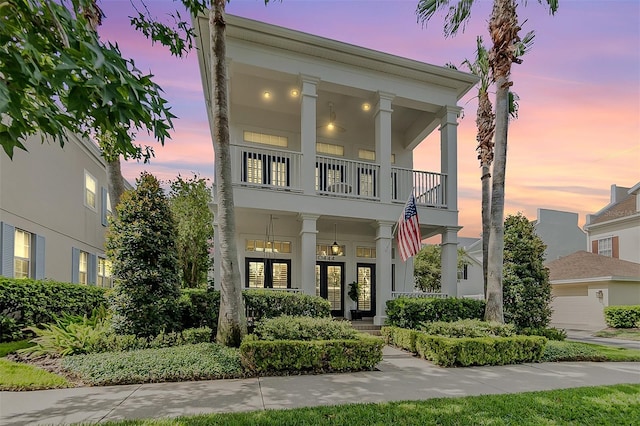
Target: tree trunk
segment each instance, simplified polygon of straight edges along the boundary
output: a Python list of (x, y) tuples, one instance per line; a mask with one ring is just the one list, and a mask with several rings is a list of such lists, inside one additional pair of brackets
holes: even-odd
[(490, 223), (491, 213), (490, 215), (491, 181), (490, 166), (487, 164), (483, 164), (481, 168), (482, 174), (481, 180), (482, 186), (482, 247), (484, 295), (486, 300), (487, 294), (488, 257), (490, 233)]
[(508, 132), (510, 75), (511, 66), (515, 58), (515, 44), (519, 39), (518, 35), (519, 27), (517, 21), (516, 6), (514, 0), (495, 0), (489, 27), (490, 32), (493, 43), (489, 58), (496, 90), (495, 112), (496, 116), (495, 149), (495, 156), (493, 165), (491, 207), (490, 234), (488, 251), (487, 300), (485, 315), (485, 320), (504, 323), (503, 302), (503, 289), (504, 209), (506, 162)]
[(247, 332), (247, 325), (243, 301), (236, 242), (235, 222), (231, 168), (228, 105), (225, 32), (226, 26), (224, 15), (226, 0), (213, 0), (209, 20), (213, 82), (212, 93), (214, 125), (215, 132), (214, 141), (217, 201), (218, 207), (217, 218), (220, 234), (220, 247), (216, 247), (221, 260), (220, 307), (216, 341), (224, 346), (238, 347)]
[[(121, 172), (121, 168), (120, 157), (118, 156), (114, 159), (110, 160), (106, 160), (106, 168), (108, 184), (108, 191), (110, 199), (112, 216), (117, 217), (117, 212), (116, 207), (120, 202), (121, 197), (125, 190), (124, 183), (124, 179)], [(103, 156), (103, 158), (107, 156)]]
[(478, 157), (481, 163), (482, 203), (482, 240), (483, 262), (483, 274), (484, 292), (485, 300), (487, 297), (488, 252), (490, 233), (490, 220), (491, 176), (490, 169), (494, 156), (494, 148), (493, 139), (495, 132), (495, 117), (490, 99), (488, 93), (488, 87), (482, 87), (479, 93), (479, 101), (476, 122), (478, 130), (478, 145), (477, 149), (479, 153)]

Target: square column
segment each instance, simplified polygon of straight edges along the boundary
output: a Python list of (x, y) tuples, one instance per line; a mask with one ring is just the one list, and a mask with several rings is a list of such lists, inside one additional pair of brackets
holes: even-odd
[(457, 264), (457, 242), (458, 244), (457, 234), (460, 227), (446, 227), (442, 234), (441, 255), (441, 293), (447, 294), (450, 297), (457, 297), (457, 273), (458, 269)]
[(392, 112), (391, 103), (395, 95), (388, 93), (378, 92), (378, 100), (375, 109), (375, 143), (376, 161), (380, 166), (379, 191), (380, 201), (383, 203), (391, 203), (391, 187), (388, 183), (391, 176), (391, 116)]
[(441, 126), (440, 125), (441, 139), (441, 173), (446, 174), (446, 179), (444, 193), (447, 209), (457, 211), (457, 128), (458, 124), (457, 120), (461, 109), (455, 106), (444, 106), (440, 112)]
[(304, 194), (309, 195), (315, 194), (315, 174), (311, 171), (315, 170), (316, 144), (316, 136), (317, 86), (319, 82), (319, 78), (304, 75), (300, 77), (301, 79), (301, 141), (302, 163), (302, 186)]
[(374, 325), (383, 325), (386, 318), (386, 302), (391, 299), (392, 267), (392, 252), (393, 242), (392, 227), (396, 222), (378, 221), (376, 225), (376, 260), (375, 309)]
[(317, 229), (316, 225), (317, 219), (321, 216), (312, 214), (300, 213), (297, 219), (301, 222), (300, 235), (301, 248), (300, 251), (300, 285), (301, 291), (305, 294), (312, 295), (316, 295), (316, 279), (315, 275), (316, 255), (316, 241)]

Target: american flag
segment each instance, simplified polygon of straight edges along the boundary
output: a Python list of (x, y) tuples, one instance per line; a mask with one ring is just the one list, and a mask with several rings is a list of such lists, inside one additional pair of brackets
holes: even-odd
[(410, 257), (418, 253), (421, 248), (421, 238), (415, 198), (413, 194), (411, 194), (405, 206), (402, 214), (399, 219), (397, 229), (397, 242), (400, 255), (404, 263)]

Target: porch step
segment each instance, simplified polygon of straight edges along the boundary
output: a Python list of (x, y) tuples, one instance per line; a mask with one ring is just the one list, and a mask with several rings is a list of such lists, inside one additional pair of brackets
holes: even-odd
[(381, 334), (380, 332), (381, 326), (373, 324), (373, 320), (366, 318), (362, 320), (352, 320), (351, 323), (353, 327), (360, 332), (367, 333), (376, 336), (380, 336)]

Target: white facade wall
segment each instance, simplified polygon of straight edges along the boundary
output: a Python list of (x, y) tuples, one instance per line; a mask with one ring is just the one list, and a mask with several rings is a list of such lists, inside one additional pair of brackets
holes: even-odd
[(588, 244), (587, 251), (592, 251), (592, 242), (607, 238), (618, 237), (619, 259), (633, 262), (640, 263), (640, 213), (632, 216), (615, 219), (607, 222), (591, 225), (587, 227), (588, 233)]

